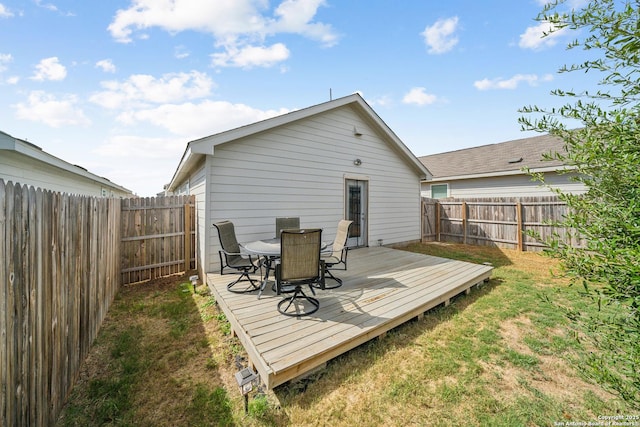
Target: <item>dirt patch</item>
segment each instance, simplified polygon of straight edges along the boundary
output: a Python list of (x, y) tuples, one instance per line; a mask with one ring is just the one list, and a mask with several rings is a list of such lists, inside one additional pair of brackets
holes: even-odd
[[(566, 362), (566, 355), (555, 356), (536, 352), (529, 347), (524, 340), (526, 336), (532, 336), (537, 333), (531, 319), (524, 315), (517, 318), (505, 321), (500, 325), (500, 331), (506, 351), (512, 351), (516, 354), (531, 358), (532, 366), (527, 368), (511, 363), (482, 363), (486, 379), (499, 385), (495, 391), (502, 394), (507, 401), (515, 396), (535, 390), (552, 399), (567, 402), (571, 405), (578, 405), (583, 401), (585, 393), (590, 392), (604, 400), (612, 399), (614, 396), (608, 393), (600, 387), (580, 379), (575, 369)], [(547, 330), (547, 334), (559, 336), (565, 332), (557, 328)]]

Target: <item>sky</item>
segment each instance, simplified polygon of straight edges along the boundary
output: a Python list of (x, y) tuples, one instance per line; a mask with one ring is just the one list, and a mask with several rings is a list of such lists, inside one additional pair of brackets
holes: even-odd
[[(461, 0), (439, 1), (413, 0), (121, 0), (99, 1), (43, 0), (0, 0), (0, 131), (35, 144), (47, 152), (144, 196), (156, 195), (170, 181), (189, 141), (358, 92), (416, 157), (533, 136), (520, 130), (519, 109), (530, 104), (548, 108), (564, 104), (564, 100), (550, 94), (553, 89), (593, 88), (596, 83), (583, 74), (557, 72), (562, 66), (583, 62), (585, 51), (565, 48), (577, 35), (564, 30), (542, 39), (549, 25), (535, 20), (545, 0)], [(565, 7), (579, 7), (582, 0), (570, 0)]]

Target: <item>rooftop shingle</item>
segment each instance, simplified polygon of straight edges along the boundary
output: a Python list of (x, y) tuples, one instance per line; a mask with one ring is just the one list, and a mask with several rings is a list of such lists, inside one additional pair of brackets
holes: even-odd
[(432, 174), (434, 178), (440, 178), (456, 176), (487, 174), (521, 170), (524, 166), (532, 169), (550, 167), (561, 166), (562, 162), (555, 160), (544, 160), (542, 154), (552, 152), (564, 152), (563, 142), (560, 138), (549, 135), (544, 135), (464, 149), (420, 157), (418, 158)]

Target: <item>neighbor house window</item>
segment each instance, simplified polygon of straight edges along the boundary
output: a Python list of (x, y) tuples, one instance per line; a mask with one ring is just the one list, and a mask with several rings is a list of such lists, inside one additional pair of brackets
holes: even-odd
[(431, 198), (437, 199), (444, 198), (448, 197), (448, 184), (435, 184), (437, 185), (432, 184), (431, 187)]
[(189, 181), (188, 179), (185, 183), (178, 188), (177, 193), (179, 195), (184, 195), (189, 194)]

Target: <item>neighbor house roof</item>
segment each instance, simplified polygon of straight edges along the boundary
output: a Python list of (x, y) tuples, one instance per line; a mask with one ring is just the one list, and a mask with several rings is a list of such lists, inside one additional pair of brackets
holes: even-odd
[(130, 194), (132, 191), (114, 183), (108, 179), (94, 174), (90, 172), (86, 169), (80, 166), (69, 163), (44, 151), (38, 146), (27, 141), (16, 138), (4, 132), (0, 131), (0, 151), (4, 150), (13, 151), (20, 154), (67, 172), (89, 179), (106, 187)]
[(189, 142), (178, 167), (167, 189), (172, 192), (182, 180), (187, 176), (189, 171), (203, 156), (214, 153), (215, 146), (249, 136), (319, 114), (330, 110), (348, 105), (352, 106), (363, 115), (372, 126), (380, 132), (395, 150), (400, 154), (423, 180), (431, 175), (427, 169), (365, 101), (359, 94), (353, 94), (348, 96), (329, 101), (251, 124), (226, 131)]
[(560, 138), (549, 135), (538, 136), (442, 153), (419, 157), (420, 161), (426, 166), (433, 176), (432, 181), (475, 178), (493, 176), (522, 174), (525, 167), (537, 172), (544, 172), (553, 171), (563, 168), (563, 163), (557, 160), (543, 160), (543, 153), (560, 152), (564, 153), (563, 142)]

